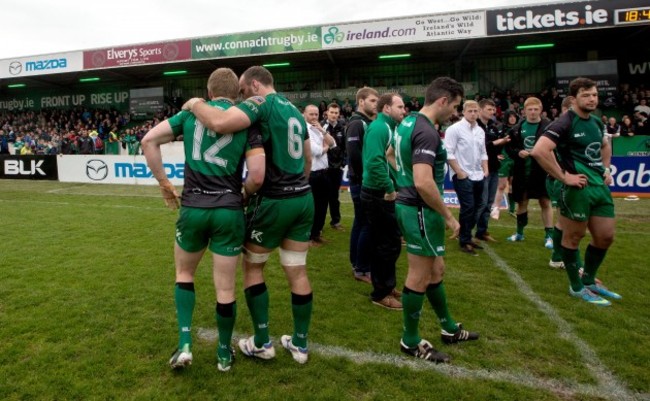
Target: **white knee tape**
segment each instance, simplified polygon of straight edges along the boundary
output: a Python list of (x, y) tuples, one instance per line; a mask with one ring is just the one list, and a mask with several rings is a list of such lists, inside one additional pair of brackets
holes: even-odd
[(259, 264), (261, 263), (265, 263), (268, 259), (270, 255), (270, 253), (259, 253), (251, 252), (250, 250), (244, 249), (244, 257), (247, 262)]
[(302, 266), (306, 265), (307, 251), (295, 251), (285, 250), (281, 248), (279, 250), (279, 255), (281, 264), (288, 267), (295, 266)]

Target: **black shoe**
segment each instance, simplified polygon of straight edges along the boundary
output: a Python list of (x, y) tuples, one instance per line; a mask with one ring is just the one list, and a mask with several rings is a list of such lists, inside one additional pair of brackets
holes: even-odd
[(450, 333), (444, 330), (441, 330), (441, 338), (443, 342), (447, 344), (451, 344), (465, 341), (478, 340), (480, 335), (477, 333), (471, 332), (464, 330), (461, 323), (457, 323), (458, 331), (455, 333)]
[(474, 256), (478, 256), (478, 254), (474, 249), (474, 247), (470, 244), (466, 244), (461, 246), (461, 251), (470, 255)]
[(400, 340), (400, 348), (402, 352), (413, 357), (437, 363), (449, 363), (451, 360), (450, 356), (444, 353), (440, 352), (433, 348), (431, 344), (426, 340), (422, 339), (418, 345), (414, 347), (408, 347)]
[(473, 248), (483, 250), (484, 248), (478, 243), (474, 241), (473, 240), (470, 244)]

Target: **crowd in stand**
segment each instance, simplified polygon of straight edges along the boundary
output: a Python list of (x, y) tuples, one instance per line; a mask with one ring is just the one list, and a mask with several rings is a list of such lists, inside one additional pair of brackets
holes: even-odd
[(12, 148), (15, 155), (95, 154), (120, 154), (122, 149), (132, 155), (140, 153), (140, 140), (154, 125), (176, 113), (178, 109), (168, 107), (156, 114), (152, 120), (140, 121), (132, 121), (130, 113), (121, 113), (115, 110), (92, 109), (50, 110), (19, 112), (8, 112), (0, 111), (0, 154), (9, 154)]
[[(133, 122), (129, 113), (122, 113), (115, 110), (77, 108), (68, 110), (57, 109), (21, 112), (10, 112), (0, 111), (0, 154), (9, 154), (11, 147), (17, 155), (74, 154), (114, 154), (127, 153), (133, 155), (141, 153), (140, 142), (143, 136), (160, 121), (174, 115), (179, 109), (168, 105), (166, 109), (156, 114), (152, 120)], [(602, 115), (602, 118), (610, 135), (619, 136), (650, 135), (650, 89), (645, 89), (643, 85), (635, 87), (623, 83), (616, 97), (608, 97), (602, 104), (615, 112), (618, 117)], [(500, 91), (495, 89), (487, 96), (475, 95), (475, 100), (490, 99), (496, 104), (496, 120), (502, 122), (509, 111), (521, 118), (523, 114), (523, 104), (528, 95), (515, 90)], [(554, 87), (535, 94), (543, 103), (542, 117), (552, 121), (560, 115), (560, 105), (563, 98)], [(334, 99), (330, 101), (339, 104), (341, 108), (340, 119), (345, 124), (357, 106), (347, 98), (343, 100)], [(406, 112), (417, 111), (421, 108), (420, 100), (415, 96), (405, 102)], [(324, 100), (318, 108), (323, 119), (328, 103)]]

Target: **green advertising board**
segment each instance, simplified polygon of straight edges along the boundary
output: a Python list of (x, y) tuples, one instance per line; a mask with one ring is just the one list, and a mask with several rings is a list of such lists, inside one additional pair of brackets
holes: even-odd
[(225, 35), (214, 37), (196, 39), (192, 40), (192, 59), (218, 58), (242, 56), (257, 54), (268, 54), (289, 52), (318, 50), (322, 48), (320, 26), (281, 30)]
[(31, 92), (9, 97), (5, 96), (0, 98), (0, 112), (11, 111), (38, 111), (42, 109), (68, 109), (76, 107), (83, 107), (95, 109), (115, 109), (121, 111), (127, 111), (129, 104), (129, 89), (112, 88), (100, 88), (93, 90), (68, 92), (70, 93), (61, 92), (55, 95), (50, 92)]
[(642, 136), (624, 137), (618, 137), (613, 139), (613, 156), (650, 156), (650, 136)]

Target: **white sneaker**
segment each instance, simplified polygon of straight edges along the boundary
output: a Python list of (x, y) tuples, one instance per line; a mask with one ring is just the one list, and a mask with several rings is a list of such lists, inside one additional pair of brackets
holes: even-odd
[(281, 342), (284, 348), (291, 352), (293, 359), (300, 364), (305, 364), (308, 359), (308, 352), (307, 348), (298, 347), (292, 344), (292, 337), (289, 335), (282, 335), (281, 338)]
[(173, 353), (169, 363), (172, 369), (179, 369), (183, 368), (192, 364), (193, 357), (190, 348), (189, 344), (185, 344), (181, 349), (178, 349)]
[(496, 207), (492, 207), (490, 214), (490, 217), (495, 220), (498, 220), (500, 216), (500, 210), (499, 208), (495, 206)]
[(550, 249), (552, 250), (553, 248), (554, 247), (552, 238), (549, 237), (545, 239), (545, 248)]
[(252, 357), (256, 357), (262, 359), (268, 360), (275, 357), (275, 350), (273, 346), (271, 341), (262, 345), (260, 348), (256, 347), (254, 341), (254, 335), (245, 339), (240, 339), (238, 343), (240, 349), (244, 355)]
[(563, 261), (556, 261), (550, 260), (549, 262), (549, 266), (550, 268), (559, 269), (563, 269), (565, 268), (564, 263)]

